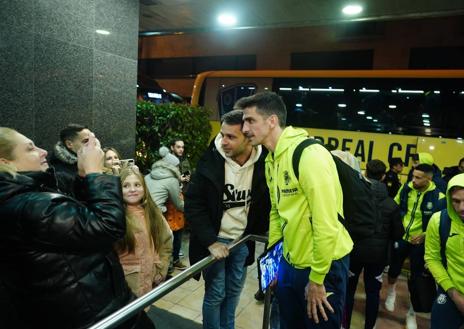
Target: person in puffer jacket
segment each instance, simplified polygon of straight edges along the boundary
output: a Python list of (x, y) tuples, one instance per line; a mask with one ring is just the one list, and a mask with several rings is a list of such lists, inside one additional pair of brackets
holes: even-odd
[(181, 175), (178, 167), (179, 163), (179, 159), (174, 155), (170, 153), (167, 147), (162, 146), (159, 150), (159, 154), (162, 158), (153, 164), (150, 174), (145, 176), (145, 181), (148, 189), (153, 200), (160, 209), (165, 217), (173, 233), (173, 244), (172, 265), (169, 272), (172, 273), (173, 267), (177, 268), (181, 270), (185, 269), (186, 265), (180, 261), (180, 254), (182, 242), (182, 233), (185, 225), (185, 221), (183, 213), (184, 209), (184, 202), (181, 189)]
[(387, 187), (382, 182), (386, 175), (386, 165), (380, 160), (373, 159), (367, 163), (365, 172), (367, 179), (371, 184), (370, 188), (373, 195), (380, 214), (380, 220), (376, 225), (375, 234), (370, 237), (357, 241), (354, 245), (353, 250), (350, 255), (350, 268), (346, 300), (345, 316), (346, 322), (344, 328), (349, 329), (354, 302), (354, 298), (359, 278), (362, 271), (363, 271), (364, 284), (366, 296), (365, 315), (365, 329), (374, 329), (379, 309), (380, 293), (382, 285), (382, 277), (385, 266), (389, 263), (390, 249), (394, 241), (401, 239), (404, 233), (399, 206), (388, 196)]
[[(0, 215), (2, 226), (0, 233), (0, 273), (1, 293), (6, 295), (10, 302), (8, 311), (2, 308), (0, 312), (14, 312), (13, 316), (0, 315), (0, 328), (5, 329), (15, 328), (80, 329), (87, 328), (118, 310), (134, 299), (124, 279), (124, 275), (116, 254), (113, 250), (113, 244), (123, 236), (126, 229), (119, 178), (102, 174), (103, 153), (100, 148), (98, 140), (92, 135), (78, 153), (79, 176), (75, 179), (75, 194), (77, 199), (61, 193), (57, 190), (56, 179), (52, 170), (48, 170), (46, 151), (34, 145), (33, 141), (12, 129), (0, 127)], [(144, 312), (140, 312), (117, 328), (155, 328)]]

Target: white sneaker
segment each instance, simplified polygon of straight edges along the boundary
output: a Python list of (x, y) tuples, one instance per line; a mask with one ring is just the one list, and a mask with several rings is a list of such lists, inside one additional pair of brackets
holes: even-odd
[(388, 292), (385, 302), (385, 307), (389, 312), (393, 312), (395, 308), (396, 295), (396, 291), (394, 290), (392, 290)]
[(412, 313), (408, 312), (406, 316), (406, 328), (409, 329), (417, 329), (417, 326), (416, 317), (415, 313)]

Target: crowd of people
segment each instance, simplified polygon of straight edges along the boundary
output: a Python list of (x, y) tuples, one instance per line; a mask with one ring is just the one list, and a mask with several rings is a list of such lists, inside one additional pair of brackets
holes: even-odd
[[(132, 160), (124, 160), (114, 147), (103, 147), (89, 128), (78, 124), (70, 124), (61, 131), (60, 138), (49, 155), (29, 138), (10, 128), (0, 127), (0, 214), (4, 224), (0, 234), (0, 300), (1, 328), (87, 328), (164, 282), (176, 269), (183, 270), (188, 266), (182, 259), (182, 235), (187, 225), (189, 229), (188, 259), (191, 265), (210, 255), (218, 260), (202, 272), (205, 288), (202, 312), (204, 329), (235, 329), (235, 313), (249, 266), (255, 261), (255, 244), (249, 242), (230, 251), (228, 245), (247, 234), (269, 235), (269, 247), (282, 240), (283, 251), (276, 277), (271, 285), (278, 310), (278, 321), (272, 324), (273, 329), (326, 328), (349, 328), (359, 276), (363, 273), (366, 296), (365, 329), (374, 329), (377, 320), (384, 269), (389, 270), (385, 309), (393, 313), (396, 305), (396, 283), (407, 258), (410, 265), (408, 284), (411, 301), (405, 320), (408, 329), (417, 329), (415, 312), (431, 312), (431, 329), (457, 329), (464, 325), (464, 291), (462, 247), (464, 232), (464, 158), (454, 167), (446, 169), (443, 176), (430, 153), (420, 153), (416, 155), (406, 183), (402, 184), (399, 175), (405, 166), (400, 158), (390, 158), (389, 168), (380, 160), (368, 161), (363, 178), (358, 161), (347, 152), (330, 151), (319, 143), (312, 143), (303, 149), (295, 170), (295, 153), (299, 145), (310, 137), (307, 131), (286, 125), (286, 107), (276, 93), (264, 92), (240, 99), (232, 110), (222, 117), (220, 131), (196, 165), (192, 167), (185, 155), (184, 141), (177, 139), (159, 149), (159, 160), (152, 164), (150, 172), (144, 176)], [(344, 191), (333, 156), (342, 157), (370, 190), (370, 195), (378, 210), (376, 228), (370, 236), (355, 239), (345, 221)], [(142, 311), (117, 328), (155, 328), (146, 312)], [(422, 294), (425, 279), (438, 289), (436, 294)]]

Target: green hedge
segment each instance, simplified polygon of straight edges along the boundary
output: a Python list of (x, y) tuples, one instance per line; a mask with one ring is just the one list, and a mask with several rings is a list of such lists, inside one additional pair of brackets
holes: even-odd
[(188, 157), (192, 166), (195, 167), (198, 160), (207, 147), (211, 132), (211, 127), (209, 123), (209, 113), (205, 108), (199, 107), (193, 107), (188, 104), (168, 103), (160, 104), (144, 101), (137, 102), (136, 135), (136, 162), (142, 171), (144, 172), (151, 167), (152, 163), (159, 159), (158, 150), (161, 145), (169, 146), (170, 141), (175, 138), (179, 138), (183, 140), (185, 144), (185, 153)]

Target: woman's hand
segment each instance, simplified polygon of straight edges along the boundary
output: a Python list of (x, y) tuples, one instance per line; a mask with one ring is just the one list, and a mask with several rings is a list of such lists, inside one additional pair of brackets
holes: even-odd
[(90, 134), (88, 142), (79, 150), (77, 154), (78, 162), (78, 171), (80, 176), (84, 177), (89, 174), (96, 173), (102, 173), (103, 169), (104, 157), (104, 153), (101, 149), (101, 146), (99, 140), (95, 138), (94, 133)]

